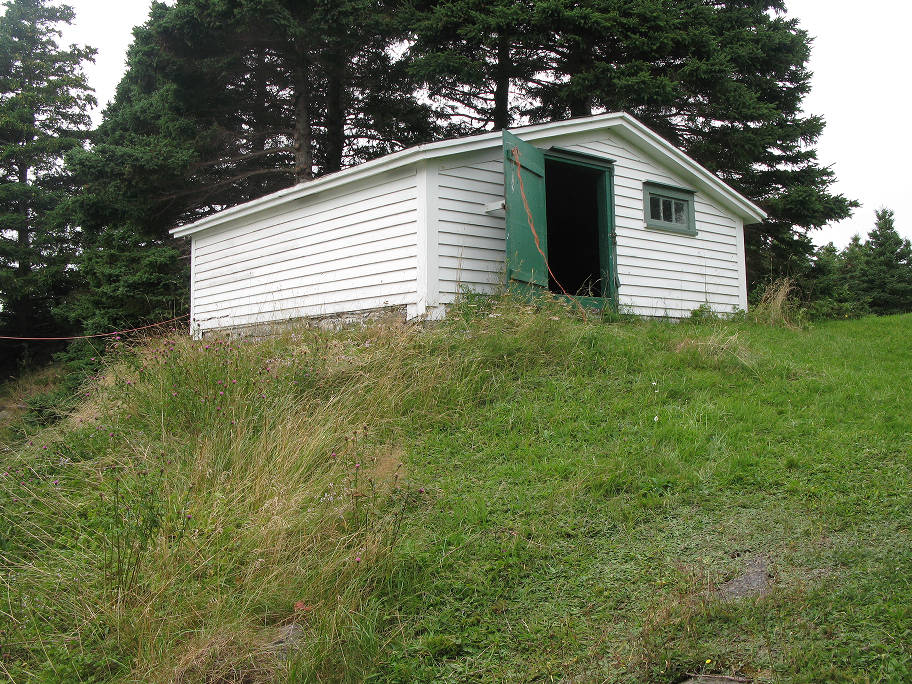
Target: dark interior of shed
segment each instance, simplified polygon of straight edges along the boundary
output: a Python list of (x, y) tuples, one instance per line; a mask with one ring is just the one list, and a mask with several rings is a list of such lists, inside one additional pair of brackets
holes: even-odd
[(568, 294), (603, 297), (599, 245), (599, 202), (598, 183), (602, 180), (603, 171), (569, 163), (548, 159), (546, 163), (547, 258), (553, 275), (549, 275), (549, 288), (551, 292), (562, 294), (561, 284)]

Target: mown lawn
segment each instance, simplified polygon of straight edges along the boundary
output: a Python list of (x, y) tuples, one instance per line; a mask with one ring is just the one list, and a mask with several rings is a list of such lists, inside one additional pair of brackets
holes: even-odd
[[(1, 536), (3, 670), (13, 681), (71, 681), (680, 682), (690, 673), (718, 673), (759, 681), (911, 681), (912, 658), (912, 316), (834, 322), (793, 329), (739, 322), (670, 323), (585, 320), (556, 308), (534, 313), (514, 304), (470, 301), (444, 325), (423, 332), (391, 325), (338, 332), (301, 331), (278, 340), (241, 345), (168, 338), (116, 353), (103, 382), (91, 387), (81, 413), (5, 451), (0, 511), (10, 530)], [(724, 601), (715, 590), (758, 557), (769, 564), (768, 590), (762, 595)]]
[[(451, 406), (422, 425), (407, 458), (412, 477), (432, 484), (436, 504), (411, 520), (398, 552), (403, 591), (390, 602), (398, 626), (378, 681), (549, 681), (575, 674), (577, 681), (680, 681), (686, 673), (719, 672), (772, 681), (911, 681), (912, 672), (912, 316), (826, 323), (804, 331), (746, 325), (689, 326), (660, 324), (561, 326), (540, 352), (508, 338), (487, 338), (481, 343), (502, 346), (502, 362), (491, 368), (489, 384), (473, 406)], [(771, 590), (766, 596), (725, 602), (712, 597), (712, 587), (739, 574), (746, 558), (759, 554), (770, 560)]]

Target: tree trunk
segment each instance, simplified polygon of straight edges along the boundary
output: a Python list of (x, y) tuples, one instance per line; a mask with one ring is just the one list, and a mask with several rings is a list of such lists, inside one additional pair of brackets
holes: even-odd
[(330, 51), (326, 67), (327, 84), (326, 89), (326, 173), (332, 173), (341, 169), (345, 137), (345, 110), (343, 101), (345, 93), (345, 67), (342, 56), (338, 52)]
[[(21, 206), (21, 223), (17, 229), (17, 267), (16, 271), (17, 283), (17, 292), (13, 293), (7, 304), (13, 313), (15, 334), (28, 335), (32, 332), (32, 327), (34, 323), (34, 293), (31, 288), (33, 284), (29, 278), (33, 268), (31, 249), (32, 239), (31, 213), (28, 199), (23, 198)], [(18, 182), (21, 186), (24, 194), (28, 192), (29, 174), (29, 167), (23, 164), (18, 167)]]
[(495, 68), (495, 97), (494, 120), (494, 130), (501, 130), (509, 127), (510, 123), (509, 108), (510, 82), (510, 47), (508, 38), (501, 33), (497, 40), (497, 62)]
[[(250, 140), (250, 150), (255, 159), (263, 159), (262, 154), (265, 150), (268, 134), (256, 127), (264, 125), (267, 120), (266, 114), (268, 105), (266, 88), (267, 78), (265, 74), (265, 61), (266, 51), (264, 47), (257, 52), (252, 82), (255, 94), (250, 125), (252, 130)], [(267, 189), (268, 180), (264, 178), (259, 184), (257, 194), (264, 194)]]
[[(17, 273), (21, 276), (26, 276), (31, 272), (32, 268), (31, 260), (28, 257), (31, 242), (30, 237), (31, 230), (29, 205), (27, 200), (23, 198), (21, 209), (22, 221), (17, 230), (17, 245), (19, 248), (19, 254), (17, 257)], [(29, 171), (28, 167), (23, 164), (19, 166), (18, 173), (18, 182), (22, 187), (24, 193), (28, 191)]]
[(592, 66), (592, 55), (583, 48), (574, 48), (571, 52), (567, 61), (567, 74), (570, 75), (568, 105), (571, 117), (577, 117), (590, 116), (592, 112), (591, 96), (586, 92), (582, 92), (578, 83), (578, 76)]
[(294, 140), (295, 162), (295, 182), (301, 183), (313, 180), (313, 137), (310, 107), (310, 94), (309, 61), (304, 50), (299, 46), (297, 50), (294, 70), (295, 98), (295, 117)]

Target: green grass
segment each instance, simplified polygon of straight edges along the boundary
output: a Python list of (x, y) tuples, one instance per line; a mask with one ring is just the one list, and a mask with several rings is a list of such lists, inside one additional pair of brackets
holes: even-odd
[[(912, 316), (860, 319), (791, 330), (744, 321), (685, 323), (585, 320), (556, 306), (535, 313), (511, 302), (468, 301), (445, 324), (423, 331), (390, 323), (334, 333), (308, 330), (244, 346), (169, 338), (121, 351), (74, 415), (3, 455), (6, 476), (0, 483), (3, 657), (0, 666), (13, 681), (479, 681), (680, 682), (690, 673), (721, 673), (761, 681), (910, 681), (912, 667)], [(767, 556), (772, 575), (767, 595), (723, 602), (711, 589), (739, 574), (748, 556)], [(287, 652), (272, 645), (291, 623), (301, 632)]]

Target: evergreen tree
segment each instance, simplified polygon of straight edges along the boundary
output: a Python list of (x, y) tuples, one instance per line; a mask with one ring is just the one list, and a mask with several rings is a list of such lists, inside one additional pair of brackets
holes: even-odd
[[(860, 297), (854, 286), (851, 267), (852, 259), (846, 256), (847, 252), (840, 252), (833, 243), (829, 243), (816, 250), (809, 269), (799, 280), (799, 286), (808, 305), (809, 312), (812, 318), (839, 318), (856, 317), (870, 312), (867, 301)], [(860, 241), (855, 243), (863, 250)]]
[(407, 16), (406, 21), (413, 39), (409, 52), (412, 72), (419, 78), (437, 107), (438, 115), (449, 121), (462, 123), (449, 129), (449, 133), (508, 128), (517, 117), (517, 106), (511, 102), (529, 87), (543, 63), (535, 52), (536, 43), (530, 40), (534, 3), (530, 1), (500, 0), (447, 0), (443, 2), (427, 2), (417, 13)]
[[(154, 3), (148, 23), (136, 30), (126, 73), (89, 149), (72, 153), (67, 160), (84, 189), (72, 206), (87, 234), (80, 270), (98, 287), (124, 296), (97, 299), (85, 288), (71, 307), (73, 317), (92, 306), (108, 306), (107, 315), (94, 315), (93, 322), (135, 323), (146, 300), (145, 318), (165, 317), (186, 301), (186, 285), (174, 290), (174, 282), (186, 283), (186, 260), (181, 260), (167, 230), (214, 212), (432, 137), (432, 116), (413, 99), (414, 86), (392, 49), (399, 34), (391, 10), (382, 3), (362, 0), (300, 2), (296, 0), (180, 0), (172, 6)], [(129, 243), (138, 253), (126, 260), (140, 263), (152, 249), (160, 278), (145, 283), (141, 292), (128, 293), (124, 271), (108, 260), (96, 258), (100, 249), (115, 243), (126, 258)]]
[(875, 212), (875, 225), (867, 239), (853, 279), (858, 290), (858, 297), (868, 301), (872, 312), (881, 315), (912, 312), (912, 245), (908, 239), (903, 239), (896, 230), (894, 224), (894, 211), (883, 207)]
[(0, 20), (0, 331), (13, 336), (46, 336), (60, 331), (51, 310), (70, 286), (71, 271), (67, 267), (71, 259), (75, 231), (60, 208), (72, 188), (62, 168), (62, 155), (83, 144), (90, 121), (88, 112), (95, 102), (81, 67), (94, 58), (94, 49), (74, 46), (59, 48), (60, 24), (73, 22), (74, 14), (70, 6), (54, 6), (47, 0), (10, 0)]
[(544, 79), (533, 83), (532, 94), (538, 102), (527, 110), (532, 120), (547, 120), (608, 110), (627, 110), (769, 211), (770, 219), (747, 230), (748, 269), (751, 285), (771, 276), (804, 268), (813, 249), (806, 232), (848, 216), (857, 203), (830, 191), (834, 172), (819, 165), (813, 146), (824, 128), (823, 118), (802, 114), (802, 102), (810, 87), (809, 58), (811, 41), (795, 20), (786, 18), (781, 0), (540, 0), (534, 9), (538, 48), (548, 61)]

